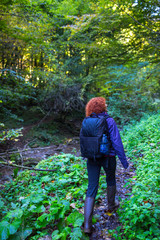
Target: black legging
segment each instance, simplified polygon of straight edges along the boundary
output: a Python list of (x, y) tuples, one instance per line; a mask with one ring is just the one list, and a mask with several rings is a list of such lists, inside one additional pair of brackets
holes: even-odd
[(88, 188), (86, 196), (89, 197), (94, 197), (95, 199), (98, 189), (100, 172), (102, 166), (103, 167), (105, 171), (106, 175), (106, 181), (108, 186), (112, 186), (116, 184), (115, 174), (116, 168), (116, 158), (114, 155), (113, 157), (109, 157), (98, 159), (95, 161), (91, 159), (88, 159), (87, 163), (88, 177)]

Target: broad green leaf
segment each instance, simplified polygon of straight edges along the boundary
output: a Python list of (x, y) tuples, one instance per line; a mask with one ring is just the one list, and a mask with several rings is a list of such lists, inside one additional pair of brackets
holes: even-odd
[(48, 216), (48, 214), (47, 213), (43, 213), (40, 217), (37, 218), (38, 221), (43, 222)]
[(45, 176), (41, 178), (41, 182), (51, 182), (52, 178), (48, 176)]
[(64, 233), (60, 233), (58, 232), (60, 231), (57, 230), (53, 231), (52, 235), (52, 239), (53, 239), (57, 240), (62, 238), (64, 235)]
[(26, 229), (19, 231), (14, 235), (12, 236), (11, 234), (10, 239), (11, 240), (23, 240), (21, 239), (25, 240), (28, 236), (30, 236), (32, 232), (32, 229), (30, 228), (26, 228)]
[(8, 238), (9, 234), (9, 229), (8, 231), (9, 223), (7, 221), (3, 221), (1, 222), (0, 223), (0, 239), (2, 240), (6, 240)]
[(20, 220), (16, 220), (15, 222), (14, 220), (12, 224), (9, 224), (8, 228), (9, 230), (9, 232), (11, 235), (16, 233), (18, 229), (21, 225), (21, 221)]
[(76, 240), (81, 239), (82, 235), (82, 233), (81, 228), (77, 227), (75, 228), (74, 228), (72, 233), (70, 235), (70, 239), (72, 240)]
[[(35, 212), (40, 213), (45, 211), (45, 209), (44, 205), (40, 205), (42, 206), (38, 206), (35, 211)], [(34, 210), (33, 209), (33, 211), (34, 211)]]
[(37, 207), (35, 205), (31, 205), (31, 206), (28, 210), (28, 211), (35, 212)]
[(43, 197), (39, 194), (36, 195), (38, 196), (33, 196), (31, 197), (31, 201), (35, 204), (40, 202), (43, 201)]
[(32, 229), (31, 228), (27, 228), (23, 231), (22, 231), (21, 235), (21, 239), (25, 239), (29, 236), (31, 235), (32, 231)]
[(76, 211), (72, 213), (67, 217), (67, 221), (73, 225), (74, 227), (78, 227), (82, 226), (82, 224), (84, 220), (84, 216), (80, 213), (77, 211)]
[(14, 210), (9, 212), (6, 217), (9, 218), (21, 218), (23, 215), (23, 210), (19, 208), (17, 208)]

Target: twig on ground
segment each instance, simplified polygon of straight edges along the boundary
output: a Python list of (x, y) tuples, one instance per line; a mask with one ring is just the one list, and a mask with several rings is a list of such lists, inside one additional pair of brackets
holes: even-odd
[(0, 164), (5, 165), (12, 167), (18, 168), (16, 167), (30, 170), (37, 171), (42, 171), (53, 172), (57, 170), (55, 169), (37, 169), (35, 168), (22, 166), (15, 164), (8, 163), (4, 162), (0, 162)]

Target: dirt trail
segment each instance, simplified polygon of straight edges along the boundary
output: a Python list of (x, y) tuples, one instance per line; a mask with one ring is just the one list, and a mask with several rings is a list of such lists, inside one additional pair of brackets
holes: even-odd
[[(107, 210), (107, 199), (106, 194), (103, 195), (101, 199), (101, 202), (96, 205), (94, 211), (94, 215), (98, 215), (98, 221), (94, 225), (94, 229), (92, 235), (90, 236), (90, 240), (105, 240), (103, 239), (110, 240), (114, 238), (111, 238), (109, 233), (108, 230), (116, 229), (117, 227), (121, 225), (119, 221), (118, 215), (116, 212), (111, 215), (112, 216), (107, 215), (106, 208)], [(117, 169), (116, 174), (117, 186), (117, 190), (116, 199), (124, 199), (128, 197), (128, 193), (132, 192), (130, 187), (129, 189), (122, 186), (126, 183), (128, 178), (131, 178), (134, 174), (135, 176), (134, 168), (132, 163), (130, 163), (129, 167), (127, 170), (123, 169), (123, 168), (119, 160), (117, 158)]]

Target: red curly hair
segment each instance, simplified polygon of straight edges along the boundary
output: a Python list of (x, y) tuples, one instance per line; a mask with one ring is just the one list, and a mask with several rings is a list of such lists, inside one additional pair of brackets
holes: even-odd
[(92, 98), (87, 104), (85, 109), (86, 113), (86, 117), (90, 116), (93, 112), (97, 114), (101, 113), (105, 111), (107, 111), (106, 106), (106, 102), (105, 98), (101, 97), (94, 97), (96, 98)]

